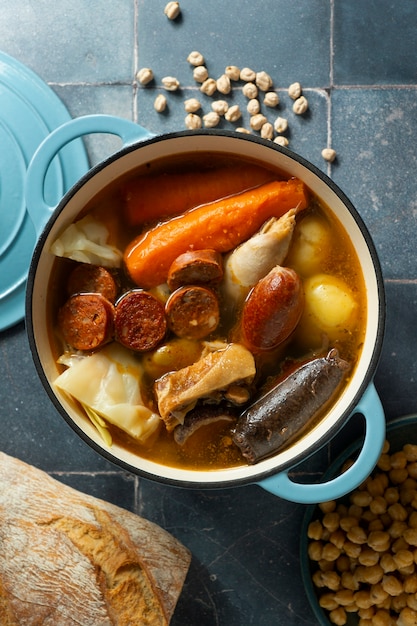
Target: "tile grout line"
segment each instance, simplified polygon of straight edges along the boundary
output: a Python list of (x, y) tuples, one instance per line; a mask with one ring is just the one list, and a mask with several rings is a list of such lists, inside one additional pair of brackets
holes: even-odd
[[(327, 126), (327, 143), (328, 147), (332, 148), (332, 97), (334, 73), (333, 63), (334, 61), (334, 0), (330, 0), (330, 27), (329, 50), (329, 94), (328, 103)], [(329, 161), (327, 171), (328, 175), (331, 176), (332, 170), (332, 165)]]
[(133, 51), (134, 79), (132, 85), (132, 118), (135, 123), (139, 122), (138, 121), (138, 108), (137, 104), (138, 98), (138, 86), (136, 80), (136, 74), (139, 68), (139, 48), (138, 35), (139, 5), (138, 7), (139, 0), (134, 0), (134, 32)]

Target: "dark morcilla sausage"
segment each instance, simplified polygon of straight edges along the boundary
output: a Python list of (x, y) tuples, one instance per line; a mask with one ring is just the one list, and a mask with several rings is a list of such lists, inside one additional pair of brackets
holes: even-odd
[(249, 463), (253, 464), (278, 452), (309, 426), (336, 394), (350, 366), (346, 361), (340, 358), (336, 349), (332, 349), (326, 357), (314, 359), (304, 364), (260, 398), (243, 412), (238, 420), (234, 434), (233, 440)]

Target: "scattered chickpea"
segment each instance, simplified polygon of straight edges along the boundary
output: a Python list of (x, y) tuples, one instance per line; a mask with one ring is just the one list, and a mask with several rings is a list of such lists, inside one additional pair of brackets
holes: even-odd
[(204, 65), (205, 62), (204, 57), (200, 52), (196, 51), (193, 51), (188, 55), (187, 60), (190, 64), (197, 67), (198, 66)]
[(270, 107), (274, 107), (278, 106), (279, 102), (279, 97), (277, 93), (272, 91), (269, 91), (265, 93), (265, 95), (263, 101), (264, 105)]
[(136, 77), (140, 84), (145, 85), (149, 83), (154, 79), (154, 75), (152, 70), (149, 68), (140, 68), (136, 74)]
[(256, 80), (256, 72), (251, 69), (247, 67), (244, 67), (240, 72), (240, 80), (247, 82), (252, 82)]
[(266, 122), (266, 123), (262, 125), (260, 133), (262, 138), (269, 140), (272, 140), (274, 135), (274, 131), (273, 126), (270, 122)]
[(293, 110), (295, 114), (300, 115), (304, 114), (308, 109), (308, 103), (307, 99), (303, 96), (301, 96), (295, 100), (293, 106)]
[(179, 2), (177, 1), (172, 1), (168, 2), (164, 9), (164, 13), (170, 20), (174, 20), (179, 16), (181, 11)]
[(184, 101), (184, 107), (186, 112), (189, 113), (194, 113), (198, 111), (201, 107), (201, 104), (198, 99), (194, 98), (191, 98)]
[(231, 92), (231, 87), (230, 78), (225, 74), (224, 74), (218, 78), (216, 82), (216, 86), (218, 91), (223, 94), (227, 94)]
[(288, 93), (291, 99), (296, 100), (300, 97), (302, 93), (302, 89), (300, 84), (299, 82), (295, 82), (290, 85), (288, 89)]
[(260, 90), (265, 92), (269, 90), (272, 86), (273, 82), (271, 76), (267, 73), (264, 71), (260, 71), (262, 72), (257, 72), (255, 78), (255, 82), (257, 86)]
[(154, 109), (159, 113), (161, 113), (165, 111), (167, 106), (167, 100), (165, 96), (166, 95), (160, 94), (155, 98), (154, 103)]
[(187, 129), (193, 130), (201, 128), (202, 124), (202, 120), (200, 116), (199, 116), (194, 113), (190, 113), (186, 116), (185, 121), (185, 125)]
[(215, 127), (219, 124), (220, 118), (219, 114), (213, 111), (211, 111), (203, 116), (203, 123), (206, 128), (211, 128)]
[(217, 100), (213, 102), (212, 102), (211, 106), (213, 111), (216, 112), (219, 116), (225, 115), (229, 107), (229, 105), (227, 101), (223, 100)]
[(288, 128), (288, 120), (282, 117), (277, 117), (274, 123), (274, 128), (277, 133), (284, 133)]
[(239, 67), (232, 65), (230, 65), (225, 68), (225, 73), (229, 78), (230, 80), (237, 81), (240, 79), (240, 71)]
[(251, 134), (251, 132), (247, 129), (243, 127), (237, 127), (236, 130), (236, 132), (239, 132), (245, 134)]
[(253, 83), (252, 82), (248, 82), (243, 86), (242, 91), (243, 95), (248, 98), (251, 99), (257, 98), (258, 94), (258, 90), (257, 86)]
[(260, 112), (260, 105), (259, 101), (255, 98), (254, 98), (250, 100), (249, 101), (247, 105), (247, 110), (250, 115), (254, 115)]
[(199, 65), (194, 68), (193, 73), (193, 77), (196, 82), (203, 83), (208, 79), (208, 72), (207, 68), (203, 65)]
[(263, 114), (260, 113), (253, 115), (250, 120), (250, 125), (253, 130), (259, 131), (263, 125), (267, 122), (267, 119)]
[(200, 88), (200, 91), (205, 94), (209, 96), (213, 95), (217, 89), (217, 85), (215, 80), (211, 78), (207, 78), (202, 84)]
[(240, 119), (241, 117), (241, 111), (239, 105), (232, 105), (232, 106), (228, 108), (227, 112), (225, 114), (225, 118), (227, 121), (234, 122)]
[(179, 89), (180, 85), (179, 81), (174, 77), (170, 76), (165, 76), (167, 77), (162, 78), (162, 83), (164, 87), (167, 91), (175, 91)]
[(277, 144), (281, 146), (286, 147), (289, 145), (289, 141), (287, 138), (287, 137), (279, 135), (280, 136), (276, 136), (273, 141)]

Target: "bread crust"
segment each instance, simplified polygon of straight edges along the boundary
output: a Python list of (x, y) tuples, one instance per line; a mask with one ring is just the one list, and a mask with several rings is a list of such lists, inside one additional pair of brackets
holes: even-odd
[(0, 453), (0, 600), (0, 625), (5, 626), (101, 626), (164, 626), (169, 624), (185, 580), (191, 559), (190, 551), (170, 534), (155, 524), (119, 507), (80, 492), (59, 482), (40, 470), (8, 455)]

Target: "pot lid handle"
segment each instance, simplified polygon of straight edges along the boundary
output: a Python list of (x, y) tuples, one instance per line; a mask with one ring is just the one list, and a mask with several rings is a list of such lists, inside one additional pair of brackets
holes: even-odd
[(289, 470), (272, 476), (257, 483), (261, 487), (275, 495), (289, 501), (305, 504), (315, 504), (339, 498), (352, 491), (364, 481), (371, 473), (375, 467), (381, 454), (385, 439), (385, 414), (374, 384), (371, 382), (352, 414), (361, 413), (366, 421), (366, 431), (362, 449), (355, 462), (344, 472), (335, 478), (323, 483), (315, 484), (303, 484), (294, 482), (288, 475)]
[(84, 116), (72, 119), (57, 128), (47, 136), (39, 146), (34, 154), (28, 167), (25, 186), (25, 191), (27, 210), (39, 236), (55, 207), (48, 204), (45, 200), (44, 193), (45, 179), (50, 165), (53, 159), (63, 147), (72, 141), (85, 135), (97, 133), (110, 134), (119, 136), (125, 146), (153, 136), (148, 130), (129, 120), (110, 115), (98, 114)]

